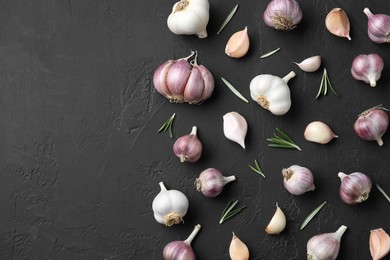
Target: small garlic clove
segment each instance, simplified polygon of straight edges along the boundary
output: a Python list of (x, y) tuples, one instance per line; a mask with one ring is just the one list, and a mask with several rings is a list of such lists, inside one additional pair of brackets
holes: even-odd
[(286, 219), (285, 215), (278, 205), (277, 203), (276, 206), (277, 207), (273, 217), (272, 218), (267, 226), (265, 230), (268, 234), (278, 234), (282, 232), (286, 226)]
[(304, 132), (304, 136), (307, 141), (313, 142), (321, 144), (325, 144), (329, 142), (334, 138), (338, 138), (338, 136), (334, 134), (334, 133), (325, 123), (318, 121), (314, 121), (309, 124), (306, 128)]
[(249, 251), (247, 246), (236, 236), (234, 232), (233, 231), (233, 236), (230, 244), (229, 251), (229, 255), (232, 260), (245, 260), (249, 259)]
[(226, 46), (225, 49), (225, 53), (229, 56), (235, 58), (240, 58), (242, 57), (248, 52), (250, 43), (248, 34), (246, 26), (244, 29), (233, 34), (228, 41)]
[(333, 8), (328, 14), (325, 20), (325, 24), (328, 31), (335, 35), (339, 37), (344, 37), (348, 39), (348, 40), (352, 40), (349, 34), (350, 32), (350, 23), (347, 15), (343, 9), (339, 8)]
[(247, 133), (247, 129), (248, 127), (247, 122), (243, 116), (236, 112), (229, 112), (223, 116), (223, 129), (225, 137), (230, 140), (239, 144), (245, 149), (245, 138)]
[(318, 70), (321, 65), (321, 58), (318, 54), (317, 56), (313, 56), (306, 59), (299, 63), (294, 62), (300, 69), (306, 72), (313, 72), (317, 70)]
[(390, 236), (381, 228), (373, 230), (370, 230), (370, 235), (369, 242), (370, 252), (373, 259), (373, 260), (377, 260), (381, 259), (387, 255), (390, 251)]

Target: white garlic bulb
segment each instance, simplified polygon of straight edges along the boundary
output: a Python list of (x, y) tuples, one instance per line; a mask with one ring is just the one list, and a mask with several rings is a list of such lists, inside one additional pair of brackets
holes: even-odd
[(172, 13), (168, 16), (167, 24), (169, 28), (174, 34), (181, 35), (191, 35), (196, 34), (200, 38), (207, 38), (207, 33), (206, 29), (209, 19), (209, 4), (208, 0), (182, 0), (174, 4), (172, 9)]
[(247, 122), (243, 116), (236, 112), (229, 112), (223, 116), (223, 129), (225, 137), (230, 140), (239, 144), (245, 149), (245, 138), (247, 133), (247, 129), (248, 127)]
[(291, 106), (290, 90), (287, 84), (290, 79), (296, 76), (295, 71), (291, 71), (290, 73), (283, 78), (267, 74), (257, 75), (259, 76), (254, 77), (250, 83), (250, 92), (252, 99), (258, 103), (259, 105), (268, 110), (275, 115), (282, 115), (288, 112)]

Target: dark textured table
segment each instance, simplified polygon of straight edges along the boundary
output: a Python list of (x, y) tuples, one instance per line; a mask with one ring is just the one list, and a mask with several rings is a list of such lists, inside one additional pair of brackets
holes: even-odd
[[(368, 244), (369, 230), (382, 227), (389, 233), (390, 205), (376, 188), (377, 183), (390, 194), (389, 166), (390, 134), (384, 134), (384, 147), (358, 139), (353, 130), (353, 124), (359, 112), (379, 104), (390, 108), (390, 46), (372, 43), (367, 36), (367, 19), (362, 9), (369, 7), (372, 12), (390, 14), (388, 1), (379, 0), (367, 1), (299, 1), (304, 18), (297, 28), (289, 32), (280, 32), (266, 26), (261, 18), (268, 1), (210, 1), (209, 38), (199, 39), (195, 36), (176, 36), (167, 29), (166, 20), (175, 1), (150, 1), (52, 0), (34, 1), (2, 0), (0, 4), (0, 227), (0, 259), (162, 259), (162, 248), (171, 240), (184, 240), (198, 222), (203, 228), (192, 244), (198, 259), (227, 259), (232, 230), (248, 245), (252, 259), (305, 259), (307, 240), (318, 233), (333, 232), (342, 224), (349, 227), (342, 239), (339, 259), (370, 259)], [(191, 49), (199, 52), (199, 62), (210, 69), (217, 83), (212, 97), (201, 105), (171, 104), (153, 89), (152, 76), (157, 66), (167, 60), (187, 56)], [(285, 116), (274, 116), (253, 102), (246, 104), (233, 95), (219, 78), (224, 77), (249, 99), (249, 82), (255, 75), (267, 73), (283, 77), (292, 70), (298, 75), (290, 81), (293, 107)], [(184, 223), (168, 228), (154, 221), (151, 203), (158, 192), (160, 180), (170, 189), (176, 189), (185, 193), (191, 203)], [(340, 181), (336, 174), (340, 171), (348, 173), (360, 170), (370, 176), (374, 184), (369, 199), (361, 205), (350, 206), (343, 203), (338, 194)], [(351, 78), (350, 67), (355, 55), (377, 53), (385, 60), (385, 67), (376, 89)], [(219, 197), (208, 200), (195, 190), (193, 184), (199, 173), (209, 167), (219, 168), (225, 175), (236, 175), (237, 181), (230, 183)], [(315, 178), (316, 190), (300, 196), (292, 196), (283, 187), (281, 169), (294, 164), (311, 168)], [(181, 164), (172, 152), (173, 143), (178, 137), (189, 133), (195, 124), (204, 147), (201, 160), (193, 164)], [(314, 55), (321, 55), (333, 85), (342, 98), (330, 94), (315, 100), (323, 69), (313, 73), (303, 73), (292, 63)], [(237, 111), (247, 119), (249, 126), (245, 149), (223, 137), (222, 116), (229, 111)], [(351, 41), (331, 35), (324, 26), (325, 15), (335, 6), (346, 10), (351, 23)], [(249, 54), (241, 59), (232, 59), (223, 54), (229, 35), (247, 26), (251, 43)], [(303, 132), (307, 124), (315, 120), (326, 122), (339, 137), (326, 145), (311, 144), (304, 139)], [(266, 138), (272, 136), (276, 127), (283, 129), (302, 147), (302, 151), (268, 148)], [(274, 213), (276, 201), (284, 211), (288, 220), (286, 230), (279, 235), (267, 235), (264, 229)], [(237, 199), (248, 208), (222, 225), (218, 224), (220, 214), (228, 202)], [(156, 131), (173, 112), (177, 115), (173, 126), (174, 138)], [(302, 232), (299, 227), (306, 215), (325, 200), (327, 204)], [(217, 36), (217, 30), (230, 10), (237, 2), (240, 8), (229, 25)], [(266, 174), (265, 179), (247, 168), (256, 158)], [(281, 51), (267, 59), (259, 59), (260, 55), (279, 47)]]

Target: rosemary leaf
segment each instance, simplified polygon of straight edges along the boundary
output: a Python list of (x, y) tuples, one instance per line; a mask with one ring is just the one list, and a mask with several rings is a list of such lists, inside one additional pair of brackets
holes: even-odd
[(325, 67), (324, 69), (320, 85), (317, 95), (316, 95), (315, 99), (317, 99), (322, 95), (327, 95), (328, 91), (328, 87), (337, 97), (340, 97), (338, 93), (336, 92), (331, 83), (326, 69)]
[(218, 36), (222, 30), (223, 30), (233, 17), (237, 10), (239, 6), (238, 3), (231, 11), (227, 17), (225, 19), (217, 33)]
[(387, 200), (389, 202), (390, 202), (390, 198), (382, 188), (377, 184), (377, 186), (376, 184), (377, 188)]
[(292, 143), (294, 142), (289, 136), (280, 129), (278, 128), (276, 128), (276, 130), (281, 137), (282, 135), (282, 139), (284, 139)]
[(225, 78), (221, 77), (222, 80), (225, 84), (233, 93), (234, 94), (243, 101), (247, 103), (249, 103), (249, 101), (236, 89), (228, 82)]
[(280, 48), (278, 48), (274, 50), (264, 54), (261, 56), (259, 57), (262, 59), (266, 58), (271, 56), (280, 50)]
[(317, 98), (322, 94), (323, 90), (323, 85), (325, 80), (324, 73), (323, 76), (322, 75), (320, 86), (317, 94), (315, 98), (315, 99), (319, 99)]
[(307, 225), (314, 217), (323, 207), (326, 203), (326, 201), (324, 202), (311, 212), (305, 219), (300, 227), (300, 230), (303, 230)]
[(221, 216), (219, 223), (221, 224), (228, 219), (236, 215), (243, 210), (243, 209), (247, 207), (245, 206), (235, 209), (233, 208), (238, 204), (238, 200), (234, 201), (235, 202), (230, 201), (222, 213)]
[(253, 165), (248, 165), (250, 169), (262, 176), (263, 178), (267, 178), (266, 177), (259, 165), (256, 159), (255, 161), (254, 159), (255, 167), (251, 166)]
[(243, 206), (243, 207), (236, 209), (227, 214), (223, 220), (221, 224), (225, 221), (229, 219), (237, 214), (247, 207), (248, 206)]
[(269, 147), (280, 148), (292, 148), (302, 151), (300, 147), (284, 132), (278, 128), (276, 128), (276, 132), (278, 133), (274, 133), (274, 137), (272, 138), (267, 138), (266, 140), (271, 143), (268, 144)]
[(272, 144), (268, 144), (268, 147), (278, 148), (293, 149), (298, 149), (300, 151), (297, 147), (288, 145), (279, 144), (275, 144), (271, 143)]
[(170, 138), (172, 138), (173, 137), (172, 126), (175, 116), (175, 112), (158, 130), (158, 132), (166, 132), (168, 130)]

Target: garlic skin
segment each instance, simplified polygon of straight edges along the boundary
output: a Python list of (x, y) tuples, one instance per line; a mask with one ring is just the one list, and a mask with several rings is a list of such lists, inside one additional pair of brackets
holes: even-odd
[(284, 187), (293, 195), (300, 195), (304, 193), (309, 191), (313, 191), (315, 188), (314, 182), (314, 178), (312, 173), (308, 168), (297, 165), (293, 165), (285, 169), (282, 170), (282, 174), (284, 179), (283, 184), (284, 182)]
[(183, 222), (183, 218), (187, 212), (189, 204), (187, 197), (181, 192), (177, 190), (167, 190), (163, 182), (159, 183), (161, 189), (160, 193), (155, 197), (152, 203), (152, 207), (154, 214), (154, 216), (157, 222), (164, 225), (169, 226)]
[(248, 52), (250, 44), (250, 42), (247, 30), (247, 25), (244, 29), (233, 34), (228, 41), (226, 46), (225, 49), (225, 53), (230, 57), (236, 58), (240, 58), (244, 56)]
[(286, 218), (284, 213), (276, 203), (276, 210), (272, 218), (267, 226), (265, 230), (267, 234), (278, 234), (280, 233), (285, 229), (286, 225)]
[(347, 204), (351, 205), (363, 202), (367, 200), (369, 196), (371, 190), (372, 184), (371, 180), (366, 174), (359, 172), (355, 172), (348, 175), (342, 172), (338, 172), (338, 176), (341, 180), (341, 184), (339, 189), (339, 193), (342, 200)]
[(302, 71), (307, 72), (314, 72), (318, 70), (321, 65), (321, 58), (319, 55), (315, 55), (317, 56), (314, 56), (307, 58), (301, 62), (299, 63), (294, 62)]
[(251, 80), (250, 85), (250, 92), (252, 99), (265, 109), (269, 110), (269, 111), (275, 115), (282, 115), (286, 114), (289, 110), (291, 106), (291, 101), (290, 90), (287, 84), (290, 79), (296, 76), (294, 71), (289, 72), (283, 79), (279, 77), (267, 74), (262, 74), (255, 77)]
[(245, 149), (245, 139), (247, 132), (248, 127), (246, 119), (238, 113), (236, 112), (228, 112), (230, 113), (226, 113), (223, 117), (223, 129), (225, 137), (230, 140), (237, 143)]
[(329, 126), (324, 123), (320, 121), (315, 121), (310, 123), (309, 123), (304, 132), (304, 136), (307, 141), (313, 142), (321, 144), (326, 144), (332, 140), (334, 138), (338, 138), (330, 128)]
[(236, 236), (234, 232), (233, 231), (233, 235), (229, 248), (229, 255), (231, 259), (232, 260), (248, 260), (249, 258), (249, 251), (247, 246)]
[(328, 14), (325, 20), (325, 23), (326, 27), (330, 33), (339, 37), (344, 37), (348, 39), (348, 40), (352, 40), (349, 34), (350, 32), (350, 23), (347, 15), (343, 9), (339, 8), (333, 8)]
[(294, 29), (300, 22), (302, 18), (302, 12), (300, 8), (298, 3), (294, 0), (271, 0), (268, 5), (264, 13), (263, 18), (264, 22), (269, 26), (277, 30), (281, 30), (285, 31)]
[(387, 130), (389, 123), (389, 118), (387, 114), (384, 110), (387, 110), (381, 106), (377, 106), (367, 110), (360, 114), (354, 124), (354, 130), (357, 135), (362, 139), (368, 141), (376, 141), (380, 147), (383, 145), (382, 135), (383, 136)]
[[(211, 73), (205, 66), (197, 64), (197, 52), (193, 52), (188, 57), (177, 59), (179, 60), (169, 60), (158, 67), (155, 72), (153, 78), (153, 83), (156, 90), (161, 94), (172, 102), (177, 103), (181, 103), (186, 102), (192, 104), (199, 104), (201, 103), (211, 96), (214, 90), (214, 79)], [(188, 60), (194, 56), (194, 58), (190, 61)]]
[(191, 243), (194, 238), (197, 234), (201, 228), (201, 224), (197, 224), (192, 232), (186, 240), (182, 241), (173, 241), (169, 243), (165, 246), (163, 250), (163, 254), (164, 260), (196, 260), (195, 254), (191, 246)]
[(390, 236), (382, 229), (384, 228), (378, 228), (380, 229), (370, 230), (369, 245), (371, 255), (373, 259), (373, 260), (377, 260), (381, 259), (387, 255), (390, 251)]
[(332, 233), (325, 233), (314, 236), (307, 241), (307, 260), (336, 260), (339, 253), (340, 246), (340, 242), (343, 235), (347, 228), (346, 226), (342, 225), (336, 232)]
[(389, 43), (390, 41), (390, 17), (389, 15), (381, 14), (374, 14), (367, 8), (366, 8), (362, 11), (366, 14), (368, 18), (368, 35), (371, 40), (376, 43)]
[(174, 34), (181, 35), (191, 35), (196, 34), (200, 38), (204, 38), (208, 37), (206, 28), (209, 20), (209, 0), (182, 0), (174, 4), (171, 14), (168, 16), (167, 23), (168, 27)]
[(183, 136), (176, 140), (173, 147), (174, 154), (180, 159), (180, 162), (194, 162), (198, 161), (201, 156), (202, 152), (202, 144), (198, 138), (197, 135), (197, 127), (193, 126), (191, 133), (188, 135)]
[(382, 58), (377, 54), (370, 54), (366, 55), (362, 54), (355, 57), (352, 64), (351, 71), (352, 76), (357, 80), (360, 80), (370, 84), (371, 87), (375, 87), (377, 80), (379, 80), (384, 66), (384, 62)]
[(203, 193), (206, 197), (211, 198), (218, 196), (222, 191), (225, 185), (230, 182), (231, 182), (237, 179), (234, 175), (226, 177), (222, 175), (222, 173), (218, 170), (214, 168), (208, 168), (200, 173), (199, 177), (197, 178), (195, 182), (196, 188), (198, 191)]

